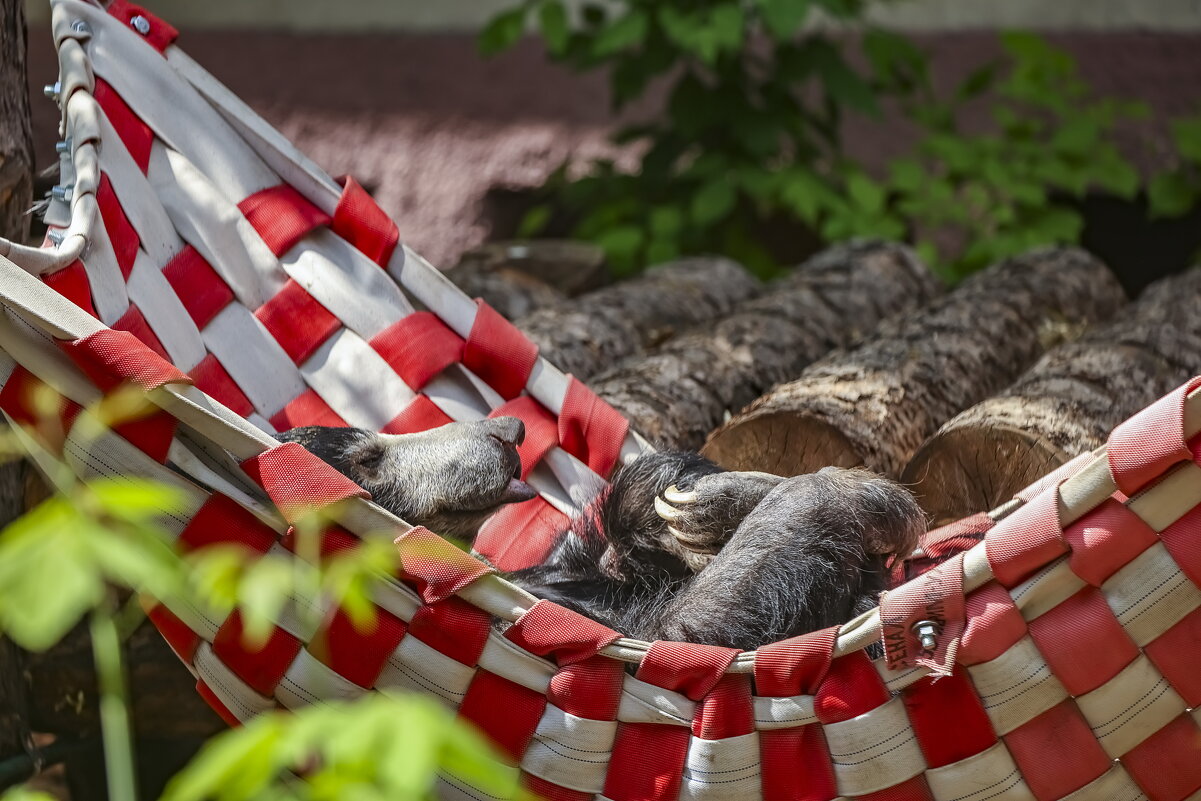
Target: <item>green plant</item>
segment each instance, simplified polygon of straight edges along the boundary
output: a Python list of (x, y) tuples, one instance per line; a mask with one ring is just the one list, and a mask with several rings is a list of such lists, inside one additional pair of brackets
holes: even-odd
[[(579, 217), (574, 233), (604, 246), (618, 272), (688, 253), (711, 249), (724, 252), (765, 274), (776, 268), (772, 258), (755, 240), (756, 222), (786, 207), (797, 183), (807, 178), (828, 187), (842, 159), (839, 133), (845, 108), (877, 115), (881, 97), (906, 93), (925, 72), (924, 57), (906, 41), (882, 30), (867, 29), (863, 39), (870, 63), (866, 69), (848, 63), (831, 33), (806, 30), (818, 14), (859, 30), (866, 0), (692, 0), (688, 2), (630, 0), (618, 7), (584, 5), (577, 25), (571, 26), (561, 0), (529, 0), (495, 18), (479, 37), (482, 50), (492, 54), (518, 40), (530, 18), (536, 21), (552, 57), (579, 70), (607, 68), (614, 107), (619, 110), (646, 93), (657, 79), (668, 86), (663, 116), (624, 128), (614, 136), (617, 144), (644, 146), (637, 173), (623, 173), (610, 161), (596, 162), (585, 177), (569, 178), (566, 167), (556, 174), (551, 187)], [(525, 233), (535, 232), (548, 218), (548, 209), (540, 208), (526, 219)]]
[(1171, 125), (1171, 138), (1176, 151), (1176, 162), (1174, 166), (1153, 176), (1148, 185), (1148, 196), (1151, 215), (1155, 217), (1178, 217), (1193, 209), (1201, 200), (1201, 113), (1174, 120)]
[[(61, 398), (44, 387), (32, 400), (42, 419), (33, 428), (0, 431), (0, 455), (32, 453), (54, 490), (53, 496), (0, 531), (0, 633), (28, 650), (46, 650), (82, 619), (88, 622), (100, 691), (100, 712), (109, 798), (133, 801), (137, 793), (121, 641), (144, 619), (137, 593), (149, 593), (169, 606), (180, 602), (205, 611), (210, 619), (223, 619), (236, 607), (242, 615), (250, 642), (264, 638), (275, 615), (292, 598), (313, 600), (294, 604), (301, 615), (340, 606), (358, 624), (372, 623), (372, 585), (399, 568), (389, 536), (321, 559), (318, 536), (329, 520), (314, 509), (296, 525), (299, 558), (216, 547), (199, 550), (186, 559), (177, 554), (163, 525), (165, 515), (187, 513), (188, 497), (177, 488), (131, 477), (79, 481), (59, 455)], [(218, 736), (173, 780), (164, 797), (170, 801), (278, 799), (401, 799), (415, 801), (433, 798), (437, 775), (450, 775), (498, 799), (526, 798), (515, 769), (507, 767), (480, 735), (427, 698), (371, 694), (356, 702), (314, 706), (288, 714), (266, 716)], [(141, 392), (118, 392), (76, 417), (71, 437), (83, 448), (117, 421), (133, 419), (149, 410)], [(18, 787), (0, 795), (3, 801), (43, 801), (47, 797)]]
[[(578, 24), (573, 27), (558, 0), (526, 0), (493, 20), (479, 38), (483, 52), (495, 52), (514, 43), (533, 20), (552, 58), (580, 70), (607, 68), (615, 108), (643, 95), (657, 78), (668, 86), (663, 112), (648, 122), (625, 127), (613, 136), (616, 144), (642, 148), (638, 169), (624, 172), (611, 161), (560, 167), (541, 191), (546, 202), (527, 214), (520, 235), (534, 235), (544, 228), (559, 205), (575, 218), (573, 234), (604, 246), (616, 271), (625, 272), (683, 254), (712, 250), (733, 256), (765, 276), (778, 267), (756, 237), (765, 220), (782, 216), (832, 242), (855, 235), (910, 239), (946, 278), (954, 280), (995, 260), (1044, 244), (1077, 242), (1083, 221), (1070, 200), (1095, 189), (1130, 198), (1140, 189), (1138, 175), (1116, 146), (1115, 128), (1124, 120), (1146, 116), (1142, 104), (1094, 97), (1069, 55), (1031, 34), (1002, 35), (1004, 59), (976, 70), (946, 94), (934, 91), (925, 54), (907, 39), (862, 23), (866, 0), (691, 0), (684, 2), (633, 0), (614, 7), (585, 6)], [(880, 174), (848, 158), (840, 145), (843, 110), (875, 115), (888, 102), (921, 132), (917, 145)], [(1150, 188), (1153, 206), (1162, 212), (1179, 210), (1201, 196), (1200, 120), (1177, 123), (1182, 170), (1155, 179)], [(994, 125), (984, 132), (966, 132), (960, 125), (966, 103), (988, 103)], [(830, 28), (810, 25), (819, 13), (841, 22), (836, 38)], [(841, 55), (848, 47), (862, 53), (858, 60)]]

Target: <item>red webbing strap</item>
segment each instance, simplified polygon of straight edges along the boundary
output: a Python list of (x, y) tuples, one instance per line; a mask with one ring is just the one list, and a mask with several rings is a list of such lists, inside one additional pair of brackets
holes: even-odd
[(504, 637), (526, 651), (550, 659), (561, 667), (571, 665), (590, 658), (619, 638), (619, 633), (593, 620), (542, 598), (527, 611), (504, 633)]
[(473, 544), (474, 549), (500, 570), (512, 571), (541, 564), (552, 547), (558, 534), (566, 530), (570, 524), (569, 518), (549, 504), (545, 499), (538, 497), (527, 501), (505, 506), (483, 524)]
[(214, 355), (210, 353), (188, 373), (193, 378), (196, 387), (237, 414), (244, 417), (253, 412), (255, 407)]
[(608, 721), (616, 720), (619, 709), (625, 671), (622, 662), (598, 655), (561, 668), (551, 678), (547, 693), (548, 701), (568, 713), (583, 718)]
[(159, 463), (166, 464), (169, 450), (178, 422), (170, 413), (156, 407), (151, 406), (143, 409), (143, 416), (127, 420), (113, 425), (112, 430), (131, 444)]
[[(143, 8), (123, 0), (111, 0), (107, 8), (108, 13), (128, 25), (145, 39), (153, 47), (161, 53), (178, 38), (178, 31), (160, 18), (150, 13)], [(143, 22), (138, 21), (139, 16)]]
[[(953, 675), (939, 677), (927, 676), (905, 690), (902, 695), (909, 719), (929, 768), (937, 768), (957, 762), (983, 752), (996, 743), (997, 736), (980, 699), (962, 667), (956, 665)], [(955, 720), (954, 725), (946, 725), (950, 715)]]
[(528, 478), (530, 473), (548, 452), (558, 444), (558, 430), (554, 416), (531, 396), (522, 395), (492, 410), (488, 415), (489, 419), (506, 416), (514, 417), (525, 423), (525, 439), (516, 447), (522, 463), (522, 479)]
[(241, 680), (261, 695), (270, 697), (299, 652), (302, 644), (296, 637), (281, 628), (274, 626), (264, 642), (254, 642), (247, 636), (242, 616), (238, 610), (234, 610), (216, 632), (212, 645), (214, 654)]
[(141, 240), (125, 214), (106, 174), (101, 173), (100, 181), (96, 194), (96, 201), (121, 274), (127, 280), (131, 274)]
[(198, 679), (196, 685), (196, 691), (223, 721), (231, 728), (237, 728), (241, 726), (240, 719), (230, 711), (203, 679)]
[(335, 316), (293, 279), (289, 279), (279, 292), (255, 311), (254, 316), (280, 345), (296, 365), (302, 364), (327, 340), (341, 327), (341, 321)]
[(1071, 549), (1069, 564), (1073, 573), (1091, 585), (1100, 586), (1111, 576), (1131, 560), (1159, 541), (1157, 533), (1124, 504), (1110, 498), (1064, 531), (1064, 538)]
[(271, 448), (258, 455), (241, 462), (242, 469), (256, 483), (264, 489), (289, 523), (293, 523), (307, 512), (355, 497), (370, 499), (369, 493), (297, 443), (289, 442)]
[[(964, 556), (960, 554), (941, 564), (917, 578), (883, 594), (880, 599), (881, 639), (889, 669), (898, 670), (918, 666), (927, 667), (934, 676), (949, 676), (952, 671), (959, 642), (965, 627), (965, 607), (963, 567)], [(923, 645), (918, 627), (924, 624), (933, 624), (935, 643), (933, 647)]]
[(265, 553), (278, 539), (277, 533), (236, 502), (219, 493), (213, 493), (195, 513), (177, 540), (177, 546), (185, 552), (214, 545), (238, 545), (260, 554)]
[(422, 526), (416, 526), (396, 539), (395, 543), (400, 555), (400, 571), (402, 579), (414, 585), (418, 593), (425, 603), (430, 604), (445, 600), (476, 580), (493, 571), (483, 562), (460, 550), (453, 545)]
[(814, 711), (820, 722), (826, 724), (845, 721), (869, 712), (887, 702), (892, 696), (871, 661), (862, 650), (831, 660), (830, 667), (814, 694)]
[(460, 717), (473, 723), (481, 729), (513, 764), (518, 764), (527, 748), (545, 711), (547, 700), (543, 694), (481, 668), (475, 674), (459, 708)]
[(1001, 521), (988, 533), (985, 542), (987, 560), (997, 581), (1007, 588), (1012, 588), (1032, 573), (1068, 551), (1059, 519), (1059, 491), (1057, 486), (1042, 493)]
[(1190, 798), (1201, 786), (1201, 760), (1197, 759), (1198, 743), (1201, 743), (1201, 728), (1190, 714), (1182, 713), (1130, 751), (1122, 755), (1121, 761), (1148, 798)]
[(348, 425), (311, 387), (286, 404), (284, 408), (272, 416), (269, 421), (276, 431), (285, 431), (295, 427), (315, 425), (334, 427), (347, 427)]
[(449, 366), (462, 360), (465, 346), (464, 341), (431, 312), (423, 311), (409, 314), (374, 336), (368, 343), (383, 358), (411, 389), (417, 391), (423, 388), (436, 376)]
[(330, 224), (331, 218), (289, 185), (281, 184), (260, 191), (246, 198), (237, 205), (239, 209), (275, 255), (280, 256), (289, 250), (301, 239), (316, 227)]
[(1196, 669), (1196, 654), (1201, 652), (1201, 607), (1188, 614), (1166, 632), (1153, 641), (1143, 646), (1144, 652), (1159, 671), (1190, 707), (1195, 708), (1201, 704), (1201, 671)]
[(17, 364), (9, 378), (0, 389), (0, 408), (19, 425), (34, 429), (45, 446), (56, 452), (60, 452), (65, 439), (82, 407), (51, 388), (22, 365)]
[(198, 328), (202, 329), (227, 305), (234, 300), (234, 293), (213, 268), (193, 246), (187, 245), (169, 261), (162, 271), (186, 310)]
[(200, 636), (196, 633), (161, 603), (152, 603), (146, 610), (147, 616), (180, 660), (187, 664), (192, 664), (195, 652), (201, 640)]
[(491, 615), (459, 598), (451, 596), (440, 602), (424, 604), (414, 614), (409, 624), (409, 634), (435, 650), (469, 667), (477, 665), (491, 630)]
[(570, 789), (552, 783), (542, 778), (523, 771), (521, 775), (521, 784), (523, 788), (532, 793), (533, 797), (550, 801), (595, 801), (596, 795), (592, 793)]
[[(677, 726), (647, 723), (624, 723), (619, 725), (606, 778), (603, 796), (614, 801), (647, 801), (651, 799), (673, 799), (678, 796), (691, 733), (689, 729)], [(694, 700), (700, 700), (715, 687), (738, 652), (734, 649), (692, 644), (657, 641), (651, 645), (636, 674), (640, 680), (681, 693)]]
[(618, 460), (629, 426), (628, 420), (573, 376), (569, 376), (568, 387), (559, 416), (558, 425), (558, 438), (563, 449), (579, 459), (601, 477), (607, 478)]
[(1094, 587), (1086, 587), (1028, 623), (1031, 637), (1055, 675), (1072, 696), (1083, 695), (1108, 682), (1139, 655), (1139, 650), (1114, 615), (1100, 590)]
[(755, 730), (754, 710), (749, 675), (728, 674), (722, 676), (712, 690), (700, 700), (692, 724), (692, 732), (695, 737), (705, 740), (725, 739), (752, 734)]
[(381, 433), (390, 434), (399, 434), (416, 433), (436, 428), (455, 421), (425, 395), (417, 395), (397, 416), (381, 429)]
[[(808, 725), (760, 731), (762, 790), (765, 801), (827, 801), (837, 795), (837, 785), (821, 724)], [(838, 627), (833, 627), (764, 646), (756, 652), (754, 676), (756, 691), (760, 696), (785, 697), (815, 694), (830, 668)]]
[[(324, 528), (319, 532), (318, 553), (320, 560), (324, 561), (336, 555), (349, 553), (360, 547), (361, 541), (353, 534), (337, 525), (331, 525)], [(280, 544), (295, 555), (303, 550), (307, 552), (308, 548), (302, 548), (301, 533), (294, 527), (290, 527), (280, 539)], [(313, 535), (309, 532), (305, 532), (306, 538)]]
[(785, 697), (815, 693), (829, 669), (839, 627), (832, 627), (767, 645), (757, 650), (754, 665), (754, 675), (757, 692), (762, 696)]
[(512, 399), (522, 392), (537, 360), (538, 348), (523, 333), (482, 300), (476, 299), (478, 310), (471, 330), (464, 347), (463, 364), (495, 390), (506, 400)]
[(1003, 736), (1004, 740), (1031, 792), (1038, 799), (1061, 799), (1103, 775), (1113, 764), (1072, 699), (1067, 699)]
[(333, 216), (331, 227), (333, 231), (373, 261), (382, 266), (387, 265), (399, 240), (399, 232), (397, 226), (362, 187), (350, 175), (336, 179), (344, 188)]
[(43, 276), (43, 280), (47, 285), (85, 311), (93, 317), (97, 317), (92, 301), (90, 283), (83, 263), (77, 259), (66, 267)]
[(1110, 470), (1116, 485), (1125, 495), (1132, 496), (1178, 462), (1191, 460), (1192, 455), (1184, 439), (1184, 406), (1187, 395), (1201, 385), (1201, 377), (1194, 378), (1121, 424), (1111, 433), (1106, 446)]
[(953, 556), (970, 549), (984, 539), (986, 533), (995, 525), (995, 521), (986, 513), (979, 513), (930, 531), (918, 541), (922, 554), (907, 558), (894, 569), (894, 585), (898, 585), (922, 575)]
[(317, 659), (340, 675), (362, 688), (369, 689), (374, 686), (387, 661), (405, 636), (407, 628), (402, 620), (377, 605), (373, 607), (371, 619), (364, 624), (356, 624), (342, 608), (335, 609), (309, 643), (308, 649)]
[(107, 392), (126, 381), (148, 392), (169, 383), (193, 384), (192, 379), (146, 345), (130, 332), (111, 329), (103, 329), (74, 341), (57, 341), (59, 346), (96, 386)]
[(93, 96), (119, 136), (126, 149), (144, 174), (147, 172), (152, 147), (155, 136), (151, 128), (131, 109), (114, 89), (98, 76), (95, 80)]
[(1027, 625), (1009, 593), (995, 581), (986, 584), (968, 595), (965, 608), (968, 622), (958, 650), (958, 662), (963, 665), (974, 665), (990, 661), (998, 657), (1019, 641), (1027, 633)]
[(136, 304), (130, 304), (123, 316), (112, 324), (113, 329), (130, 333), (157, 355), (165, 360), (170, 361), (170, 356)]

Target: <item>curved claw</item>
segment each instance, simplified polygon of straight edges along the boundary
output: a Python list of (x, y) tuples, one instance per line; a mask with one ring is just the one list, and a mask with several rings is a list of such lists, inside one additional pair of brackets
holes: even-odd
[(666, 502), (663, 498), (656, 496), (654, 499), (654, 508), (659, 517), (670, 523), (674, 522), (680, 519), (684, 516), (684, 512)]
[(672, 485), (663, 491), (662, 496), (664, 499), (673, 504), (683, 504), (685, 505), (695, 503), (698, 499), (698, 495), (696, 491), (680, 491), (676, 485)]
[(715, 548), (713, 543), (703, 539), (699, 539), (691, 536), (673, 526), (668, 525), (667, 528), (674, 538), (690, 552), (704, 554), (714, 554), (718, 552), (719, 548)]

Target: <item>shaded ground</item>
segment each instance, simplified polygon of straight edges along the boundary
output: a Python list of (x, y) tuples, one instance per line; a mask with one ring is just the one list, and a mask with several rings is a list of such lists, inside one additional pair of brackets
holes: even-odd
[[(352, 173), (372, 189), (380, 203), (398, 222), (404, 239), (437, 264), (447, 264), (489, 235), (489, 221), (481, 216), (481, 199), (491, 186), (522, 188), (536, 185), (566, 157), (587, 158), (607, 151), (603, 134), (612, 121), (603, 79), (576, 76), (548, 63), (533, 41), (491, 61), (479, 58), (471, 37), (461, 34), (302, 35), (255, 32), (185, 31), (180, 42), (192, 55), (333, 174)], [(1201, 34), (1093, 33), (1050, 37), (1075, 53), (1088, 80), (1104, 94), (1144, 98), (1159, 116), (1201, 109)], [(994, 34), (962, 33), (927, 37), (938, 77), (948, 82), (997, 54)], [(906, 135), (887, 120), (855, 120), (848, 130), (848, 147), (870, 163), (880, 163), (905, 145)], [(56, 73), (48, 30), (32, 29), (30, 78), (36, 94)], [(40, 163), (50, 163), (57, 119), (52, 104), (35, 100), (35, 131)], [(1144, 165), (1164, 158), (1154, 147), (1136, 156)]]

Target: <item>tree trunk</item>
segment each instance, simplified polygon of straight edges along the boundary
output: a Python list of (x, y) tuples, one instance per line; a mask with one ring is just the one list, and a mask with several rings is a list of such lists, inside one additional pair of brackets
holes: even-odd
[[(140, 739), (204, 738), (223, 730), (225, 725), (195, 690), (195, 680), (151, 623), (144, 621), (122, 646), (128, 673), (134, 734)], [(99, 733), (98, 691), (91, 642), (85, 626), (78, 626), (48, 652), (28, 655), (32, 679), (31, 702), (31, 721), (36, 730), (74, 737)]]
[[(0, 237), (20, 242), (28, 237), (28, 218), (25, 214), (32, 200), (32, 164), (33, 152), (26, 68), (26, 37), (23, 0), (0, 0)], [(28, 734), (27, 686), (23, 654), (10, 642), (0, 637), (0, 760), (23, 752)], [(0, 526), (6, 525), (23, 512), (24, 464), (18, 460), (0, 465)]]
[(663, 448), (696, 450), (730, 410), (738, 409), (779, 382), (794, 378), (802, 369), (834, 348), (847, 346), (869, 334), (885, 317), (919, 308), (939, 291), (938, 283), (908, 247), (886, 242), (860, 242), (835, 246), (811, 258), (760, 297), (738, 304), (733, 313), (713, 326), (699, 327), (673, 338), (646, 357), (631, 357), (589, 382), (596, 393), (628, 417), (635, 429)]
[(1122, 289), (1105, 265), (1078, 249), (1048, 249), (1004, 262), (965, 281), (959, 288), (916, 315), (887, 321), (867, 343), (852, 352), (834, 354), (808, 368), (797, 381), (782, 385), (755, 402), (712, 436), (702, 452), (730, 469), (758, 469), (792, 476), (828, 465), (863, 466), (896, 478), (920, 445), (948, 418), (1008, 385), (1049, 347), (1076, 337), (1088, 325), (1114, 313), (1125, 302)]
[(761, 289), (759, 282), (741, 267), (728, 259), (707, 257), (682, 260), (650, 270), (639, 277), (588, 293), (551, 308), (542, 309), (515, 322), (538, 345), (541, 354), (562, 370), (584, 380), (613, 365), (620, 359), (664, 341), (683, 328), (712, 321), (727, 314), (739, 303), (757, 294)]
[(458, 265), (444, 273), (468, 296), (481, 298), (493, 308), (509, 320), (519, 319), (539, 309), (556, 305), (565, 299), (566, 295), (548, 284), (524, 272), (503, 266), (497, 267), (480, 262), (466, 262)]
[(1123, 310), (1114, 322), (1091, 330), (1077, 342), (1064, 344), (1051, 351), (1009, 388), (953, 418), (925, 443), (902, 473), (902, 480), (913, 487), (923, 506), (937, 525), (1007, 502), (1016, 492), (1072, 458), (1103, 445), (1110, 431), (1118, 424), (1201, 371), (1201, 270), (1160, 280), (1135, 303)]

